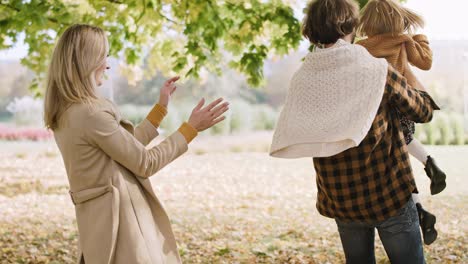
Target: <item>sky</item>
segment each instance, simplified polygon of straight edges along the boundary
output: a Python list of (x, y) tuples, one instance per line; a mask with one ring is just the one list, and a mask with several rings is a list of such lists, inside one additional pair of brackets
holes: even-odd
[[(468, 40), (468, 0), (407, 0), (406, 6), (412, 9), (423, 16), (426, 22), (426, 27), (418, 32), (428, 35), (430, 40), (454, 40), (463, 39)], [(27, 46), (22, 43), (18, 43), (15, 47), (8, 50), (4, 50), (0, 51), (0, 60), (18, 60), (27, 54)]]
[(468, 8), (468, 0), (408, 0), (406, 6), (420, 14), (424, 17), (426, 24), (425, 28), (421, 32), (427, 35), (431, 39), (446, 40), (463, 39), (468, 40), (468, 16), (467, 12)]

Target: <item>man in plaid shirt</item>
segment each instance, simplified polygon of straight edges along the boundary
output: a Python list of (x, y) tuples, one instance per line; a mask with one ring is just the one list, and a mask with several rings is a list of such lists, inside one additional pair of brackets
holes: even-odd
[[(357, 146), (330, 157), (314, 158), (314, 166), (317, 173), (317, 185), (318, 191), (317, 208), (321, 214), (336, 219), (347, 263), (375, 263), (374, 248), (374, 236), (376, 227), (391, 263), (424, 263), (424, 258), (416, 208), (411, 198), (412, 192), (417, 192), (413, 176), (409, 157), (397, 112), (397, 110), (412, 120), (419, 123), (428, 122), (432, 119), (433, 111), (439, 109), (428, 94), (410, 87), (403, 76), (389, 65), (385, 89), (377, 114), (365, 139)], [(304, 23), (303, 34), (313, 43), (331, 46), (340, 38), (352, 43), (358, 18), (358, 6), (353, 0), (316, 0), (309, 7)], [(337, 36), (332, 42), (328, 41), (331, 36)]]
[(409, 157), (400, 123), (396, 113), (396, 108), (411, 120), (421, 123), (428, 122), (432, 119), (433, 110), (439, 109), (430, 96), (425, 92), (417, 90), (408, 86), (405, 78), (389, 65), (387, 80), (382, 101), (371, 128), (366, 137), (358, 147), (352, 148), (331, 157), (319, 158), (314, 158), (314, 164), (317, 174), (318, 197), (317, 208), (322, 215), (346, 221), (376, 222), (385, 220), (394, 215), (406, 204), (411, 197), (411, 193), (416, 190)]

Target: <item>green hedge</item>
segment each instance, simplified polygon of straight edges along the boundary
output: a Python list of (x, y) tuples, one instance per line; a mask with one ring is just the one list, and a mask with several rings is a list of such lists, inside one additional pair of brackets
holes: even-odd
[(430, 123), (424, 124), (416, 124), (416, 130), (415, 137), (425, 144), (432, 145), (461, 145), (468, 144), (468, 134), (464, 130), (464, 126), (463, 115), (457, 113), (443, 112), (439, 112), (434, 115), (433, 119)]
[[(209, 133), (214, 135), (219, 134), (227, 134), (239, 132), (246, 132), (260, 130), (273, 130), (278, 117), (278, 112), (268, 105), (260, 104), (251, 104), (244, 100), (238, 99), (230, 101), (230, 109), (226, 115), (226, 120), (210, 129)], [(464, 122), (463, 115), (458, 113), (441, 112), (437, 112), (431, 122), (426, 124), (416, 124), (416, 130), (415, 137), (425, 144), (432, 145), (459, 145), (468, 144), (468, 136), (464, 129)], [(169, 113), (161, 125), (161, 128), (168, 131), (175, 131), (180, 125), (180, 124), (188, 119), (192, 110), (196, 103), (188, 100), (176, 102), (170, 105)], [(142, 121), (153, 106), (143, 106), (127, 104), (119, 107), (123, 116), (136, 124)]]
[[(273, 130), (278, 116), (278, 112), (268, 105), (261, 104), (257, 105), (251, 104), (244, 100), (236, 99), (230, 100), (230, 110), (225, 114), (226, 120), (220, 123), (209, 130), (209, 134), (228, 134), (238, 132), (245, 132), (257, 130)], [(168, 131), (173, 131), (177, 129), (183, 121), (187, 121), (196, 102), (186, 100), (172, 103), (169, 107), (169, 113), (161, 124), (161, 128)], [(123, 116), (136, 124), (142, 121), (150, 110), (152, 106), (142, 106), (127, 104), (119, 107)]]

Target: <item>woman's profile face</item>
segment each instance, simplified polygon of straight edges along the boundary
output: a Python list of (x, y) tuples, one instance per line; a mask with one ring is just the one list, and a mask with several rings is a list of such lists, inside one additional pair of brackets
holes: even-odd
[[(95, 73), (95, 78), (96, 84), (97, 86), (101, 86), (103, 83), (104, 74), (106, 70), (110, 69), (110, 65), (109, 65), (107, 60), (108, 54), (106, 54), (106, 58), (105, 58), (104, 62), (101, 67), (98, 68)], [(106, 45), (108, 45), (107, 40), (106, 41)]]

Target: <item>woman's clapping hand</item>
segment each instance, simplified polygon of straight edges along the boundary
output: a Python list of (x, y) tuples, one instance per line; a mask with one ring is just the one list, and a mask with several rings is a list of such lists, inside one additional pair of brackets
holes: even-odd
[(229, 108), (229, 102), (223, 102), (224, 98), (220, 98), (214, 101), (205, 107), (202, 106), (206, 103), (204, 97), (193, 110), (191, 115), (188, 121), (189, 124), (200, 132), (209, 128), (224, 120), (226, 116), (222, 116)]
[(165, 82), (160, 92), (159, 104), (167, 108), (171, 95), (175, 92), (177, 88), (175, 84), (176, 81), (180, 79), (179, 75), (175, 77), (171, 78)]

